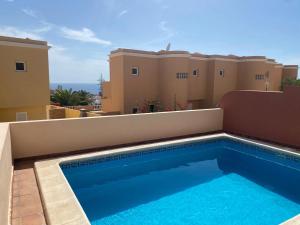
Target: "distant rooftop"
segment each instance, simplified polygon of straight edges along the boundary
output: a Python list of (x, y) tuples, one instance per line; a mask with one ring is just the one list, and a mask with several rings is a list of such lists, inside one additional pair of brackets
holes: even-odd
[[(279, 63), (277, 63), (275, 59), (268, 58), (264, 56), (238, 56), (230, 54), (228, 55), (221, 55), (215, 54), (211, 55), (199, 53), (198, 52), (192, 53), (191, 53), (187, 51), (176, 50), (172, 51), (161, 50), (157, 52), (155, 51), (149, 51), (130, 49), (123, 48), (119, 48), (111, 52), (111, 56), (112, 55), (120, 53), (129, 53), (144, 54), (157, 56), (170, 55), (178, 54), (179, 55), (187, 55), (191, 57), (198, 57), (210, 59), (217, 58), (221, 58), (237, 60), (253, 60), (251, 59), (260, 60), (264, 60), (277, 64), (282, 65)], [(293, 67), (298, 68), (298, 65), (284, 65), (284, 67), (295, 68)]]
[(39, 45), (48, 46), (48, 43), (45, 41), (35, 40), (27, 38), (18, 38), (14, 37), (0, 36), (0, 42), (11, 42), (25, 44), (30, 44)]

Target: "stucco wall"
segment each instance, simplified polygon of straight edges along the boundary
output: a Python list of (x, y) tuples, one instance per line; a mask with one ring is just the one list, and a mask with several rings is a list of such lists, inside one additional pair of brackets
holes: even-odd
[[(206, 74), (208, 73), (208, 62), (204, 61), (192, 59), (189, 61), (189, 65), (188, 88), (188, 100), (201, 100), (205, 99), (206, 96), (207, 78)], [(198, 73), (195, 77), (193, 74), (193, 70), (197, 70)]]
[(113, 83), (105, 81), (102, 86), (103, 90), (101, 90), (102, 94), (101, 101), (101, 107), (104, 112), (109, 112), (113, 110), (112, 99), (111, 88), (111, 84)]
[[(214, 64), (214, 70), (213, 74), (210, 74), (211, 77), (212, 75), (214, 80), (213, 91), (213, 98), (212, 103), (209, 107), (215, 107), (223, 96), (225, 94), (237, 88), (237, 63), (235, 62), (228, 61), (216, 60)], [(224, 76), (220, 76), (220, 70), (224, 70)]]
[(65, 108), (57, 106), (54, 106), (50, 105), (52, 106), (48, 106), (47, 113), (47, 119), (60, 119), (65, 118), (66, 114), (65, 112)]
[(234, 91), (229, 93), (224, 96), (220, 103), (220, 107), (224, 108), (224, 131), (251, 137), (295, 147), (300, 149), (300, 125), (299, 121), (300, 109), (300, 87), (290, 87), (285, 90), (285, 93), (279, 92), (240, 91)]
[(288, 77), (293, 79), (297, 79), (298, 71), (298, 66), (294, 66), (292, 67), (286, 66), (288, 67), (284, 67), (283, 70), (283, 77)]
[[(50, 106), (48, 109), (48, 119), (55, 119), (72, 118), (79, 118), (80, 116), (80, 110), (78, 109), (72, 109), (64, 107), (56, 106)], [(87, 112), (87, 115), (88, 117), (99, 116), (99, 115), (92, 112)]]
[(111, 73), (110, 80), (110, 92), (111, 96), (110, 96), (109, 100), (105, 101), (102, 102), (103, 106), (103, 110), (107, 112), (112, 111), (119, 111), (123, 113), (124, 113), (124, 57), (112, 57), (114, 58), (110, 58), (109, 63), (110, 61), (110, 75)]
[(100, 90), (102, 91), (103, 98), (111, 98), (111, 82), (105, 81), (104, 83), (103, 81), (102, 88), (104, 90)]
[(67, 108), (65, 108), (65, 118), (76, 118), (80, 117), (80, 110), (76, 110)]
[(25, 107), (7, 108), (0, 108), (0, 122), (5, 122), (16, 121), (16, 113), (19, 112), (27, 112), (27, 120), (39, 120), (46, 119), (47, 117), (46, 109), (46, 105), (41, 105), (39, 106), (31, 106)]
[[(26, 47), (6, 46), (0, 45), (0, 108), (28, 107), (29, 106), (48, 105), (50, 101), (49, 79), (48, 58), (48, 49), (32, 48)], [(15, 65), (16, 61), (24, 61), (26, 64), (26, 72), (16, 72)]]
[(210, 109), (206, 110), (198, 110), (171, 112), (153, 113), (131, 115), (109, 116), (93, 118), (86, 118), (59, 120), (20, 122), (15, 122), (10, 124), (11, 132), (13, 155), (15, 158), (19, 158), (72, 151), (76, 150), (117, 145), (178, 136), (222, 130), (223, 118), (223, 113), (222, 109)]
[[(193, 54), (183, 51), (167, 51), (153, 52), (125, 49), (119, 49), (110, 53), (110, 91), (103, 87), (104, 97), (102, 100), (102, 110), (105, 112), (118, 111), (122, 114), (127, 113), (132, 113), (135, 107), (148, 106), (143, 102), (150, 101), (156, 101), (161, 111), (166, 111), (187, 108), (213, 108), (217, 106), (224, 94), (234, 90), (258, 90), (279, 91), (282, 78), (282, 75), (292, 77), (297, 74), (298, 69), (297, 65), (284, 65), (277, 63), (274, 59), (269, 59), (263, 56), (252, 56), (246, 57), (214, 55), (204, 55), (197, 53)], [(139, 67), (140, 71), (140, 76), (131, 76), (131, 67)], [(176, 73), (188, 73), (188, 79), (176, 79)], [(264, 79), (257, 79), (255, 75), (265, 75)], [(192, 75), (194, 69), (198, 70), (199, 74), (195, 76)], [(224, 70), (225, 76), (219, 76), (220, 69)]]
[[(263, 61), (251, 61), (247, 62), (240, 62), (238, 65), (238, 69), (239, 73), (238, 78), (238, 85), (237, 90), (259, 90), (264, 91), (268, 88), (268, 91), (279, 91), (280, 89), (281, 82), (282, 78), (282, 68), (270, 63), (267, 63)], [(266, 75), (268, 73), (270, 78), (266, 78), (262, 80), (256, 80), (255, 77), (258, 74)]]
[[(134, 107), (142, 108), (147, 105), (147, 101), (154, 101), (158, 100), (159, 90), (158, 85), (159, 87), (158, 78), (158, 60), (156, 59), (137, 57), (130, 57), (124, 57), (124, 113), (132, 113), (133, 106)], [(131, 73), (131, 67), (138, 67), (139, 71), (139, 75), (134, 77)]]
[(10, 208), (11, 195), (12, 167), (13, 169), (12, 164), (11, 145), (10, 138), (9, 125), (6, 123), (2, 123), (4, 124), (0, 124), (0, 224), (3, 225), (9, 224), (10, 216)]
[(175, 106), (175, 102), (184, 108), (187, 104), (188, 96), (188, 79), (176, 79), (176, 73), (189, 73), (189, 59), (182, 57), (171, 57), (167, 58), (160, 59), (160, 78), (159, 82), (160, 88), (160, 94), (159, 98), (164, 110), (168, 109), (169, 110), (176, 110)]

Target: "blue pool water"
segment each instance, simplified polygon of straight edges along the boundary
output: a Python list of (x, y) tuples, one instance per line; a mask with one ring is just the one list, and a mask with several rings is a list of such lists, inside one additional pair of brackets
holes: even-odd
[(67, 163), (60, 165), (63, 171), (92, 225), (165, 225), (226, 224), (231, 225), (254, 224), (267, 225), (278, 224), (300, 213), (300, 163), (299, 159), (278, 154), (250, 145), (228, 139), (218, 139), (216, 140), (154, 149), (141, 153), (122, 155), (74, 163)]

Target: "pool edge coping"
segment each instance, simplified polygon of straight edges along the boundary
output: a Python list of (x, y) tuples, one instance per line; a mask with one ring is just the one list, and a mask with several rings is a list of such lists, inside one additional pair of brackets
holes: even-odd
[[(128, 147), (124, 147), (90, 153), (83, 153), (79, 155), (62, 157), (48, 160), (37, 161), (34, 165), (38, 184), (40, 191), (47, 224), (52, 225), (91, 225), (83, 209), (69, 184), (60, 167), (60, 163), (84, 160), (91, 158), (98, 157), (98, 158), (123, 153), (132, 153), (138, 151), (143, 151), (157, 147), (166, 146), (184, 143), (189, 143), (206, 140), (209, 140), (223, 137), (262, 147), (269, 150), (298, 157), (300, 157), (300, 153), (296, 152), (291, 148), (284, 147), (264, 142), (241, 137), (224, 133), (217, 134), (213, 134), (167, 141), (156, 142), (154, 143), (137, 145)], [(283, 222), (281, 225), (285, 225), (300, 224), (300, 213), (298, 215)]]

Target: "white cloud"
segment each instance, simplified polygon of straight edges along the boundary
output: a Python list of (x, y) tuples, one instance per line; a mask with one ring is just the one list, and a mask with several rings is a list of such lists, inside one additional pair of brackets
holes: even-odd
[(63, 82), (68, 83), (96, 83), (99, 78), (101, 73), (107, 76), (109, 72), (109, 66), (107, 60), (99, 58), (100, 59), (90, 58), (79, 58), (75, 57), (68, 52), (68, 50), (61, 46), (53, 46), (49, 51), (50, 75), (50, 81), (59, 83)]
[(167, 26), (167, 22), (165, 21), (161, 21), (159, 24), (159, 29), (163, 32), (163, 36), (162, 39), (166, 40), (172, 38), (175, 34), (175, 33), (171, 28)]
[(51, 48), (51, 51), (54, 52), (59, 53), (63, 52), (67, 50), (65, 47), (51, 43), (50, 41), (48, 44)]
[(145, 45), (150, 45), (152, 46), (154, 44), (162, 44), (162, 42), (169, 41), (175, 34), (175, 33), (171, 28), (167, 26), (167, 21), (161, 21), (158, 25), (158, 27), (162, 34), (156, 38), (155, 38), (150, 41), (145, 43)]
[(124, 10), (120, 12), (118, 16), (118, 17), (122, 17), (124, 15), (128, 13), (128, 11), (126, 10)]
[(83, 42), (87, 42), (99, 44), (104, 45), (110, 45), (111, 43), (110, 41), (104, 40), (97, 37), (93, 31), (87, 28), (83, 28), (80, 30), (76, 30), (65, 27), (63, 27), (59, 30), (61, 30), (63, 37), (67, 38), (68, 39), (77, 40)]
[(42, 40), (44, 39), (41, 35), (41, 33), (44, 33), (49, 31), (53, 28), (49, 25), (46, 25), (45, 23), (45, 25), (39, 28), (33, 29), (27, 30), (29, 29), (23, 29), (11, 26), (0, 26), (0, 35), (5, 36), (22, 38), (26, 38), (38, 40)]
[(42, 26), (44, 27), (37, 28), (33, 30), (35, 33), (44, 33), (49, 31), (53, 28), (50, 26)]
[(37, 33), (44, 33), (49, 31), (57, 27), (55, 26), (57, 25), (41, 20), (43, 21), (38, 21), (44, 26), (34, 29), (33, 31)]
[(27, 15), (34, 18), (37, 18), (37, 13), (31, 9), (22, 9), (22, 12)]
[(37, 33), (28, 31), (14, 27), (10, 26), (5, 26), (1, 27), (0, 25), (0, 35), (5, 36), (15, 37), (22, 38), (28, 38), (38, 40), (44, 39)]
[[(109, 66), (107, 61), (106, 56), (102, 56), (90, 58), (84, 58), (79, 56), (75, 56), (70, 53), (69, 50), (62, 46), (51, 43), (48, 43), (51, 47), (49, 51), (50, 79), (53, 82), (60, 82), (95, 83), (99, 78), (102, 72), (108, 79), (109, 70)], [(44, 26), (40, 28), (32, 29), (21, 29), (16, 27), (8, 26), (0, 26), (0, 35), (6, 36), (44, 40), (43, 34), (51, 29), (56, 29), (61, 30), (61, 27), (57, 26), (53, 24), (46, 23), (42, 23)], [(67, 33), (70, 35), (74, 35), (75, 40), (85, 41), (96, 43), (106, 44), (110, 44), (110, 42), (102, 41), (96, 37), (94, 33), (89, 33), (92, 31), (85, 33), (84, 28), (82, 37), (76, 33)], [(83, 40), (79, 38), (88, 38)]]
[(162, 31), (170, 37), (174, 36), (174, 32), (168, 27), (167, 28), (167, 23), (166, 21), (162, 21), (159, 23), (159, 27), (161, 31)]

